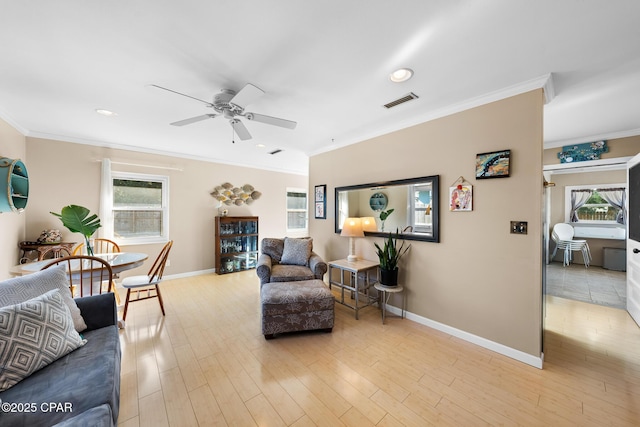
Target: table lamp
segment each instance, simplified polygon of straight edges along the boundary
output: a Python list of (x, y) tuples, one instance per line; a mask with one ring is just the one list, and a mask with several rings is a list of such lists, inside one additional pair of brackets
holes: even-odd
[(363, 217), (361, 218), (362, 228), (364, 232), (370, 231), (368, 232), (374, 232), (378, 231), (377, 229), (377, 225), (374, 217)]
[(362, 223), (360, 218), (354, 218), (350, 217), (345, 220), (342, 229), (341, 236), (349, 237), (350, 241), (350, 246), (349, 255), (347, 258), (347, 262), (354, 262), (358, 260), (358, 258), (355, 254), (355, 242), (354, 237), (364, 237), (364, 233), (362, 227)]

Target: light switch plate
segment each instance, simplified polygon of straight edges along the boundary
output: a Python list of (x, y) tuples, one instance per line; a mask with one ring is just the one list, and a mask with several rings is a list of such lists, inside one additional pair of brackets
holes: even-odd
[(510, 224), (510, 230), (511, 234), (527, 234), (528, 223), (525, 221), (511, 221)]

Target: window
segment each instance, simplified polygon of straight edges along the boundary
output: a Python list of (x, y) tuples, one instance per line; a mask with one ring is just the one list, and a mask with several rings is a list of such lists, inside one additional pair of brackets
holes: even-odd
[(287, 231), (303, 231), (307, 229), (308, 213), (307, 190), (301, 189), (294, 189), (288, 188), (287, 191), (286, 201), (287, 205)]
[(566, 221), (574, 223), (617, 224), (626, 224), (626, 212), (625, 208), (626, 200), (626, 184), (608, 184), (610, 185), (584, 186), (567, 186), (565, 191)]
[(432, 228), (431, 203), (432, 194), (432, 183), (427, 184), (409, 185), (409, 199), (411, 203), (409, 214), (410, 215), (409, 222), (412, 226), (412, 231), (418, 233), (430, 232)]
[(111, 172), (111, 216), (109, 225), (112, 230), (112, 238), (122, 245), (133, 244), (140, 244), (164, 242), (168, 241), (168, 192), (169, 178), (165, 176), (116, 172)]

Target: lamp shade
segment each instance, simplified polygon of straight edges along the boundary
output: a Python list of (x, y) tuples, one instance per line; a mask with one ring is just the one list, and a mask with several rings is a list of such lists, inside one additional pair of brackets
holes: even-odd
[(350, 237), (364, 237), (364, 233), (362, 227), (362, 223), (360, 218), (348, 217), (344, 222), (341, 233), (341, 236)]
[(363, 231), (367, 232), (365, 231), (373, 232), (377, 231), (377, 225), (374, 217), (362, 217), (361, 219), (362, 227)]

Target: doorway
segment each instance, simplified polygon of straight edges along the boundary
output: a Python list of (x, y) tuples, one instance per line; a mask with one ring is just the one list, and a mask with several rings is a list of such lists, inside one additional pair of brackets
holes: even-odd
[[(563, 265), (561, 254), (556, 256), (554, 260), (546, 259), (544, 294), (587, 303), (622, 309), (626, 309), (626, 272), (617, 270), (603, 268), (605, 250), (623, 248), (626, 244), (624, 239), (594, 238), (587, 238), (594, 259), (587, 269), (582, 262), (581, 255), (576, 255), (575, 262), (567, 266)], [(555, 165), (545, 167), (544, 178), (548, 182), (545, 186), (545, 245), (549, 254), (555, 246), (549, 235), (550, 231), (555, 223), (568, 222), (568, 212), (573, 213), (567, 192), (572, 188), (602, 187), (626, 182), (626, 166), (627, 158), (600, 160), (600, 165), (588, 167), (581, 166), (580, 163)]]

